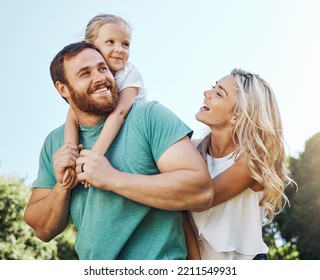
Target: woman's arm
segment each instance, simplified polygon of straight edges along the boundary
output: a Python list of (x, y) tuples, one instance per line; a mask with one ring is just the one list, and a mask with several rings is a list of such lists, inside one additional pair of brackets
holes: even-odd
[[(250, 174), (246, 161), (244, 157), (240, 157), (233, 165), (217, 176), (211, 179), (211, 185), (214, 190), (214, 198), (210, 207), (218, 205), (233, 198), (245, 190), (245, 189), (250, 188), (254, 191), (263, 191), (263, 186), (253, 179)], [(196, 146), (199, 142), (199, 140), (192, 140), (193, 145)], [(203, 211), (201, 210), (193, 210), (196, 211)]]
[(190, 260), (201, 260), (201, 256), (197, 240), (196, 235), (189, 219), (188, 215), (186, 211), (182, 211), (183, 219), (183, 225), (185, 236), (186, 243), (187, 249), (187, 259)]
[(244, 158), (242, 157), (236, 161), (233, 165), (219, 175), (212, 179), (211, 184), (215, 191), (215, 196), (212, 203), (211, 207), (215, 206), (226, 201), (231, 199), (239, 194), (245, 190), (245, 189), (250, 188), (254, 191), (263, 191), (263, 186), (261, 185), (251, 177), (247, 164)]

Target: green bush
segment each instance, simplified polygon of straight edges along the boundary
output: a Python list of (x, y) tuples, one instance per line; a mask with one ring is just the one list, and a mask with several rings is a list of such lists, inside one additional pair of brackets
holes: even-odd
[(44, 243), (35, 236), (33, 230), (24, 222), (23, 217), (25, 208), (31, 193), (31, 189), (25, 186), (23, 180), (0, 178), (0, 255), (0, 259), (5, 260), (37, 260), (77, 259), (77, 256), (74, 250), (75, 230), (71, 224), (68, 226), (67, 230), (51, 241), (47, 243)]

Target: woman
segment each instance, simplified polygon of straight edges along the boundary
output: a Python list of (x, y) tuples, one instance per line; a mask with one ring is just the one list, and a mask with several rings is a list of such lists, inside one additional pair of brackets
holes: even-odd
[(207, 164), (212, 178), (212, 185), (215, 191), (215, 195), (210, 209), (202, 212), (191, 212), (195, 224), (198, 237), (198, 242), (202, 259), (267, 259), (268, 248), (262, 239), (262, 226), (272, 221), (275, 215), (281, 212), (288, 200), (284, 192), (286, 185), (292, 181), (285, 165), (285, 150), (283, 140), (283, 132), (280, 115), (273, 90), (268, 83), (257, 75), (236, 68), (230, 74), (219, 80), (213, 88), (204, 92), (205, 97), (203, 106), (196, 115), (196, 119), (210, 127), (210, 132), (201, 140), (196, 142), (197, 147)]

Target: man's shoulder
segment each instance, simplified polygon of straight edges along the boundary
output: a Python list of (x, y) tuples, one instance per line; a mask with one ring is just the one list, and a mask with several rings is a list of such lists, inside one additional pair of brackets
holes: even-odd
[(55, 135), (59, 134), (63, 134), (64, 132), (64, 130), (65, 124), (63, 124), (59, 126), (54, 129), (49, 133)]
[(161, 123), (165, 126), (170, 124), (174, 125), (175, 124), (181, 125), (183, 123), (179, 117), (170, 109), (157, 101), (153, 100), (154, 101), (150, 101), (139, 103), (140, 102), (135, 102), (132, 108), (130, 113), (133, 120), (135, 120), (140, 123), (144, 122), (148, 122), (149, 124), (153, 123), (157, 123), (157, 127)]
[(64, 130), (65, 124), (63, 124), (58, 127), (57, 127), (49, 132), (46, 138), (46, 141), (52, 141), (52, 139), (56, 139), (56, 140), (62, 137), (63, 139), (64, 134)]
[(139, 102), (140, 101), (135, 102), (133, 108), (138, 111), (143, 111), (155, 109), (160, 108), (167, 109), (164, 105), (155, 100), (151, 100), (153, 101)]
[(140, 102), (138, 101), (134, 103), (134, 104), (131, 111), (135, 113), (133, 114), (140, 115), (157, 114), (161, 114), (167, 111), (169, 111), (170, 110), (157, 101), (153, 100), (154, 101)]

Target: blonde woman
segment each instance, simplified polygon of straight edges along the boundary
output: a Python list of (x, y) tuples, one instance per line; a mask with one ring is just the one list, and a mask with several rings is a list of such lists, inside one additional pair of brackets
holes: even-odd
[(275, 215), (281, 212), (284, 206), (288, 201), (284, 191), (287, 184), (292, 182), (285, 164), (285, 152), (281, 119), (274, 92), (268, 83), (258, 75), (235, 68), (230, 74), (220, 79), (213, 88), (204, 92), (204, 102), (195, 118), (209, 127), (210, 131), (204, 138), (196, 142), (199, 151), (206, 162), (212, 178), (212, 185), (215, 195), (210, 209), (202, 212), (191, 212), (195, 224), (198, 238), (198, 243), (202, 259), (228, 259), (232, 260), (267, 259), (268, 248), (262, 239), (262, 226), (272, 221)]

